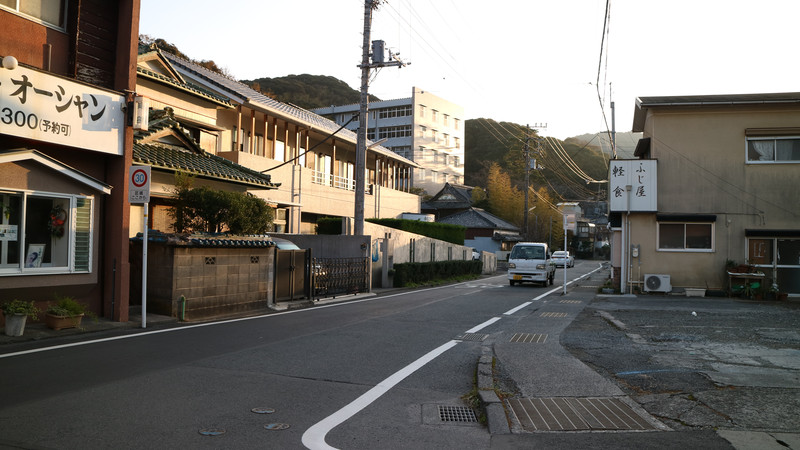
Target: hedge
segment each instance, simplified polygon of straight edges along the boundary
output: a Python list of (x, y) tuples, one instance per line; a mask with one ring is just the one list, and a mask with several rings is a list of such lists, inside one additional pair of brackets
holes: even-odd
[[(366, 219), (368, 222), (444, 241), (458, 245), (464, 245), (466, 228), (462, 226), (449, 224), (403, 219)], [(340, 235), (342, 226), (340, 217), (322, 217), (317, 220), (317, 234)]]
[(480, 260), (453, 260), (449, 261), (441, 261), (418, 263), (402, 263), (393, 265), (394, 275), (393, 282), (394, 287), (401, 287), (411, 284), (420, 284), (435, 280), (450, 279), (458, 276), (471, 274), (476, 275), (480, 275), (482, 270), (482, 264)]

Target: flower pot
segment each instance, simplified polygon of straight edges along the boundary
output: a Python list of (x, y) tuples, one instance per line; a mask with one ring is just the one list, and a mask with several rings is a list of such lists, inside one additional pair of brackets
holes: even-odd
[(776, 296), (777, 300), (781, 301), (785, 301), (788, 300), (788, 293), (782, 292), (781, 293), (777, 293)]
[(26, 323), (27, 315), (21, 314), (12, 314), (8, 315), (5, 315), (5, 334), (8, 336), (23, 336), (24, 328)]
[(54, 330), (59, 330), (67, 328), (75, 328), (79, 327), (82, 319), (84, 315), (82, 314), (74, 316), (60, 316), (47, 313), (45, 317), (45, 322), (48, 327)]

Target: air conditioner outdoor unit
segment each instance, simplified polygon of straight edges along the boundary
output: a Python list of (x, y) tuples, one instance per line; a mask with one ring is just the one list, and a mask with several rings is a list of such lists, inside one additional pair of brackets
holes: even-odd
[(672, 289), (670, 281), (670, 275), (660, 274), (645, 274), (644, 279), (644, 292), (670, 292)]

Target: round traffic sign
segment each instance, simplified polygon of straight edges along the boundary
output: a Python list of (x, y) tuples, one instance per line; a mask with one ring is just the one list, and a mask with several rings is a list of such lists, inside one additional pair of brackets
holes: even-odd
[(134, 186), (138, 187), (142, 187), (146, 185), (148, 180), (148, 175), (146, 171), (142, 169), (134, 169), (131, 175), (131, 179)]

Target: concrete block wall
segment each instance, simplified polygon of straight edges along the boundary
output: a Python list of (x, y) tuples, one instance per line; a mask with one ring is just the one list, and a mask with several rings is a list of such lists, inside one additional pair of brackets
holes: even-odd
[[(274, 247), (214, 248), (166, 245), (162, 243), (150, 242), (148, 248), (147, 312), (176, 317), (181, 317), (181, 296), (185, 298), (184, 317), (189, 320), (239, 313), (268, 308), (274, 300)], [(138, 261), (132, 261), (132, 305), (141, 297), (141, 243), (136, 243), (131, 254), (138, 256)]]

